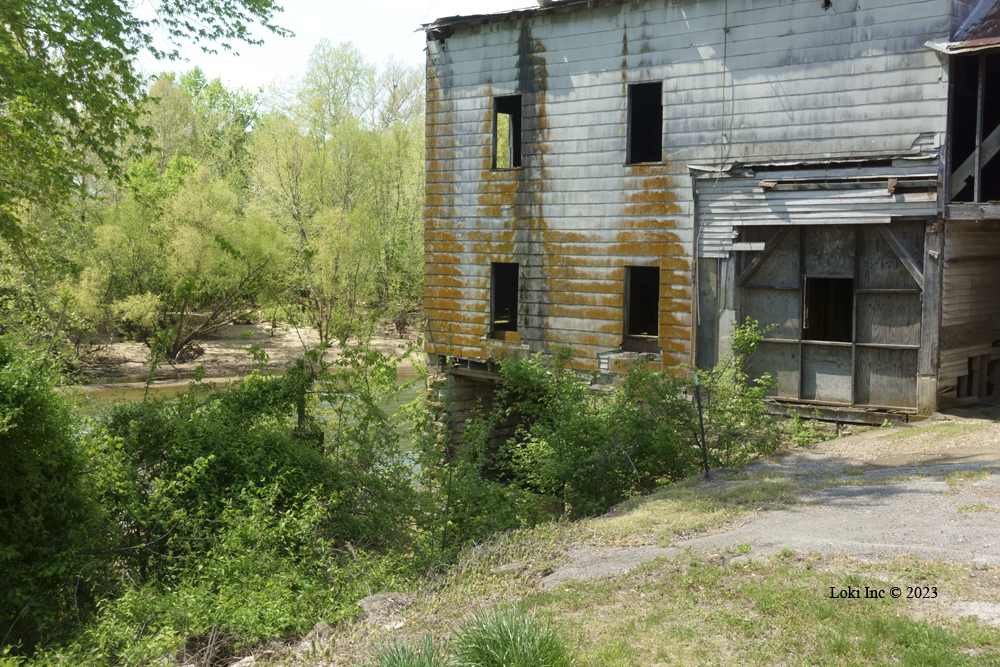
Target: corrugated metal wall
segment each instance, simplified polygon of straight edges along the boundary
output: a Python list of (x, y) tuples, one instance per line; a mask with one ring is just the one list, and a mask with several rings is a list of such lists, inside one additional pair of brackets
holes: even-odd
[[(833, 1), (833, 10), (823, 11), (821, 3), (772, 0), (663, 1), (647, 0), (501, 22), (461, 26), (427, 62), (426, 350), (472, 358), (496, 357), (509, 342), (488, 341), (490, 261), (521, 263), (520, 340), (534, 351), (567, 342), (575, 348), (578, 368), (597, 369), (597, 354), (617, 348), (622, 340), (624, 266), (660, 266), (660, 341), (666, 364), (691, 361), (694, 200), (690, 165), (794, 159), (864, 158), (934, 148), (945, 130), (947, 71), (924, 42), (950, 34), (952, 1)], [(625, 165), (628, 84), (662, 80), (664, 95), (664, 164), (634, 166)], [(524, 166), (519, 170), (491, 171), (493, 95), (524, 95)]]

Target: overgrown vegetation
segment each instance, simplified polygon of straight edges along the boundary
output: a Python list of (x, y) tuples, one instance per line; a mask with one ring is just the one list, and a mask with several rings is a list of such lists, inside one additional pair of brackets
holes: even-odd
[[(130, 147), (114, 159), (118, 176), (90, 168), (58, 201), (0, 198), (0, 328), (26, 345), (57, 350), (66, 361), (78, 363), (111, 342), (127, 339), (148, 343), (154, 363), (192, 360), (200, 353), (198, 341), (224, 324), (254, 320), (305, 326), (317, 331), (322, 344), (333, 342), (345, 322), (364, 322), (373, 314), (395, 322), (402, 331), (413, 320), (422, 294), (423, 113), (421, 72), (390, 62), (381, 68), (370, 64), (350, 43), (335, 47), (323, 41), (314, 49), (304, 78), (290, 89), (272, 88), (260, 93), (228, 88), (195, 68), (185, 73), (162, 72), (134, 102), (127, 122), (140, 125), (150, 145), (141, 151), (141, 136), (120, 139)], [(263, 16), (270, 16), (270, 3), (257, 3)]]
[(476, 416), (467, 426), (464, 443), (454, 448), (430, 437), (424, 484), (441, 498), (446, 516), (442, 549), (456, 549), (470, 539), (483, 539), (498, 530), (534, 525), (543, 517), (565, 513), (574, 518), (599, 513), (622, 501), (693, 474), (703, 467), (702, 428), (710, 467), (738, 466), (777, 447), (781, 433), (767, 411), (766, 397), (770, 386), (769, 378), (751, 379), (747, 373), (748, 361), (762, 337), (756, 322), (749, 321), (734, 330), (733, 355), (699, 378), (702, 416), (694, 399), (694, 368), (654, 371), (639, 363), (630, 369), (616, 389), (590, 386), (591, 378), (569, 369), (570, 350), (561, 348), (555, 354), (506, 359), (499, 365), (505, 382), (501, 385), (492, 411)]
[[(320, 617), (332, 621), (354, 615), (354, 602), (380, 587), (402, 588), (426, 567), (421, 537), (412, 527), (425, 512), (407, 459), (401, 451), (394, 419), (378, 407), (395, 389), (395, 360), (362, 345), (331, 365), (318, 363), (316, 355), (282, 377), (249, 376), (240, 384), (217, 391), (197, 383), (173, 402), (151, 400), (114, 407), (98, 421), (85, 422), (53, 387), (56, 378), (43, 356), (0, 347), (3, 479), (0, 548), (5, 578), (0, 608), (5, 645), (41, 664), (69, 662), (94, 665), (141, 664), (166, 655), (210, 665), (264, 640), (298, 634)], [(338, 405), (337, 417), (346, 428), (328, 429), (334, 440), (318, 438), (322, 425), (298, 420), (298, 404), (313, 390), (330, 399), (346, 390), (352, 394), (351, 406)]]

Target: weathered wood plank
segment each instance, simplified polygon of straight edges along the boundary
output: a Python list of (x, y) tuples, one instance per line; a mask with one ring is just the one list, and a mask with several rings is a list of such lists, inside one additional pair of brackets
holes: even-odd
[(904, 245), (895, 235), (888, 225), (878, 225), (876, 228), (896, 254), (899, 260), (910, 274), (913, 279), (922, 288), (924, 279), (921, 271), (916, 262)]
[(857, 351), (857, 358), (855, 400), (857, 404), (893, 407), (916, 407), (917, 367), (917, 350), (896, 350), (881, 348), (869, 348), (859, 347)]
[(766, 242), (764, 250), (752, 260), (751, 264), (741, 274), (737, 279), (737, 287), (742, 287), (766, 264), (771, 255), (777, 252), (778, 256), (775, 262), (770, 263), (770, 269), (758, 277), (758, 282), (769, 285), (796, 286), (798, 280), (797, 275), (789, 282), (788, 262), (794, 253), (796, 265), (798, 254), (798, 230), (791, 227), (786, 227), (778, 232)]
[(921, 298), (919, 294), (858, 294), (857, 299), (857, 342), (864, 343), (919, 345), (921, 328)]
[(802, 345), (802, 381), (801, 398), (807, 400), (816, 400), (843, 403), (850, 403), (852, 394), (852, 347), (812, 345)]

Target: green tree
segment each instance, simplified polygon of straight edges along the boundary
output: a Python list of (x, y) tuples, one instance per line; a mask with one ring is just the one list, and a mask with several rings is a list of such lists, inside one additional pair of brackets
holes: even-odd
[[(117, 177), (128, 160), (122, 152), (130, 135), (142, 134), (140, 102), (145, 98), (145, 82), (135, 68), (135, 57), (146, 50), (158, 58), (179, 58), (175, 45), (188, 40), (210, 52), (213, 43), (230, 50), (233, 42), (260, 43), (249, 33), (254, 22), (279, 35), (289, 34), (271, 21), (278, 7), (273, 0), (178, 0), (153, 2), (154, 18), (144, 19), (133, 14), (133, 5), (122, 0), (13, 0), (0, 3), (0, 128), (0, 151), (5, 157), (0, 163), (0, 234), (8, 239), (19, 239), (24, 235), (19, 220), (19, 208), (24, 201), (57, 206), (85, 187), (80, 174), (104, 172)], [(166, 35), (172, 44), (166, 51), (154, 46), (153, 34)]]

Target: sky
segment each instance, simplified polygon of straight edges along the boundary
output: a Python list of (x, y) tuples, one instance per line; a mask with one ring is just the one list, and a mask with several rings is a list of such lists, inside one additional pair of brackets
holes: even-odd
[(303, 75), (310, 52), (321, 39), (326, 38), (334, 45), (348, 41), (352, 41), (371, 62), (382, 64), (390, 57), (414, 67), (424, 67), (425, 37), (419, 26), (444, 16), (490, 13), (536, 5), (535, 0), (367, 0), (351, 2), (344, 0), (283, 0), (284, 11), (274, 19), (277, 24), (295, 33), (295, 37), (282, 38), (259, 29), (255, 35), (265, 38), (262, 46), (233, 45), (239, 56), (219, 49), (219, 55), (208, 55), (193, 47), (181, 48), (181, 54), (188, 62), (158, 62), (147, 55), (139, 59), (139, 68), (147, 74), (155, 74), (165, 70), (184, 71), (198, 65), (210, 79), (218, 77), (229, 86), (254, 90), (273, 82)]

